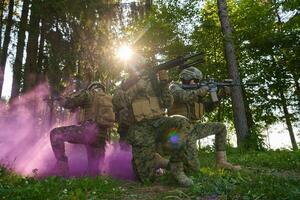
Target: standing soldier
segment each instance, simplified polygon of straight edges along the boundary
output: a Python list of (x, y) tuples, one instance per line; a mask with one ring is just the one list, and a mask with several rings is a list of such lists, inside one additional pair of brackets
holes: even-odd
[(156, 74), (148, 75), (136, 75), (136, 70), (129, 70), (129, 79), (124, 81), (114, 95), (113, 99), (114, 109), (118, 114), (118, 121), (123, 124), (129, 126), (128, 132), (126, 138), (127, 142), (132, 145), (133, 162), (133, 166), (139, 179), (144, 183), (152, 180), (155, 176), (155, 169), (162, 167), (166, 164), (157, 153), (158, 142), (169, 152), (170, 156), (169, 166), (172, 174), (181, 186), (189, 186), (193, 185), (193, 181), (184, 173), (182, 158), (184, 152), (187, 136), (190, 129), (190, 125), (185, 117), (181, 116), (175, 116), (169, 117), (165, 116), (165, 109), (171, 106), (173, 102), (173, 98), (168, 88), (168, 77), (166, 71), (160, 71), (157, 78)]
[(105, 87), (99, 83), (92, 83), (87, 88), (87, 89), (76, 92), (60, 100), (61, 106), (68, 109), (75, 109), (80, 107), (80, 121), (79, 125), (74, 125), (55, 128), (50, 132), (50, 139), (52, 148), (57, 161), (57, 167), (62, 175), (67, 176), (69, 171), (68, 163), (68, 159), (65, 153), (65, 142), (76, 144), (84, 144), (87, 150), (88, 164), (88, 171), (90, 175), (97, 174), (99, 162), (104, 159), (106, 141), (108, 138), (108, 129), (112, 127), (114, 122), (114, 114), (112, 108), (112, 97), (105, 93)]
[[(210, 135), (215, 135), (216, 157), (216, 166), (225, 169), (240, 170), (242, 167), (233, 165), (227, 161), (225, 148), (226, 140), (226, 133), (227, 135), (226, 127), (223, 123), (217, 122), (202, 123), (196, 122), (201, 119), (205, 111), (206, 112), (211, 112), (218, 104), (204, 98), (208, 91), (208, 87), (205, 86), (195, 90), (186, 90), (182, 88), (181, 84), (177, 83), (172, 83), (170, 86), (170, 90), (173, 95), (174, 99), (174, 103), (172, 107), (168, 111), (169, 114), (172, 115), (176, 114), (185, 116), (190, 120), (194, 127), (189, 136), (187, 142), (188, 147), (185, 152), (185, 164), (186, 170), (198, 171), (200, 166), (198, 156), (196, 141), (202, 138), (204, 138)], [(190, 67), (181, 71), (180, 75), (181, 83), (185, 85), (191, 85), (199, 83), (203, 76), (200, 70), (194, 67)], [(218, 93), (222, 96), (225, 94)], [(229, 88), (224, 88), (228, 91)]]

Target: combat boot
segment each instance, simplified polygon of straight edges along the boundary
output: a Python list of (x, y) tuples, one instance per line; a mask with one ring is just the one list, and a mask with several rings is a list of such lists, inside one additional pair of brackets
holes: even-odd
[(165, 170), (168, 168), (169, 160), (162, 157), (160, 154), (156, 153), (155, 152), (154, 161), (155, 172), (156, 176), (163, 176), (165, 174)]
[(227, 169), (237, 171), (241, 170), (241, 166), (237, 165), (234, 165), (228, 162), (227, 163), (227, 158), (226, 151), (217, 151), (216, 154), (216, 166), (219, 168), (223, 169)]
[(166, 169), (168, 167), (169, 161), (168, 159), (163, 158), (160, 154), (156, 153), (155, 154), (154, 158), (155, 162), (154, 160), (155, 164), (155, 168), (157, 169), (159, 168)]
[(174, 177), (178, 182), (180, 185), (181, 186), (185, 187), (189, 187), (193, 185), (194, 184), (192, 180), (193, 179), (188, 178), (184, 172), (183, 167), (183, 163), (179, 162), (175, 163), (170, 163), (170, 168), (171, 172)]

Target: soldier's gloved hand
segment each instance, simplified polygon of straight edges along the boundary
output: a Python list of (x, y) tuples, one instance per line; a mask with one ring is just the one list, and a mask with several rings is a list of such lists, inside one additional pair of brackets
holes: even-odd
[(197, 95), (201, 97), (207, 96), (205, 95), (208, 93), (209, 87), (208, 86), (204, 86), (196, 90)]
[(160, 70), (158, 73), (158, 77), (160, 82), (167, 83), (169, 82), (169, 76), (167, 70)]
[(218, 96), (220, 97), (224, 97), (232, 95), (231, 94), (231, 88), (227, 86), (223, 86), (225, 87), (223, 88), (218, 91)]
[(155, 175), (158, 176), (162, 176), (166, 173), (165, 170), (166, 169), (159, 168), (155, 170)]
[(224, 88), (226, 96), (230, 96), (231, 94), (231, 88), (227, 86), (224, 87)]

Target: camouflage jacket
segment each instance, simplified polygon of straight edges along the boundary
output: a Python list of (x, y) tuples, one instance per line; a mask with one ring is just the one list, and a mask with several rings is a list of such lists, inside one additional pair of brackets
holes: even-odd
[(65, 108), (70, 109), (81, 108), (80, 111), (80, 122), (90, 120), (94, 121), (100, 125), (105, 126), (111, 127), (113, 125), (115, 118), (114, 120), (114, 115), (112, 109), (112, 98), (111, 96), (106, 94), (100, 89), (95, 89), (91, 90), (81, 90), (77, 92), (71, 94), (66, 97), (62, 99), (61, 105)]
[(82, 90), (72, 93), (65, 97), (63, 99), (61, 102), (61, 106), (67, 109), (75, 109), (80, 107), (81, 108), (87, 107), (92, 98), (93, 94), (90, 92), (86, 90)]
[(187, 90), (183, 89), (179, 83), (173, 82), (172, 84), (171, 82), (169, 89), (174, 98), (174, 103), (173, 105), (168, 111), (169, 114), (179, 114), (184, 116), (190, 119), (191, 120), (196, 120), (201, 119), (202, 115), (206, 112), (211, 112), (218, 104), (219, 103), (214, 103), (208, 98), (206, 96), (208, 92), (206, 88), (202, 88), (195, 90)]
[(118, 122), (123, 124), (130, 125), (135, 122), (140, 121), (144, 119), (153, 119), (164, 115), (166, 108), (170, 107), (173, 103), (173, 97), (168, 88), (168, 84), (159, 84), (160, 88), (160, 95), (158, 96), (150, 81), (149, 81), (148, 77), (143, 77), (140, 79), (130, 87), (126, 90), (120, 86), (116, 91), (113, 97), (114, 110), (117, 114)]

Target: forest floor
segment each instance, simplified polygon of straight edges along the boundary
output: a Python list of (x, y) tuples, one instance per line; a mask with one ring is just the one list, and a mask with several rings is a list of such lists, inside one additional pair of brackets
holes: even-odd
[(269, 199), (275, 199), (300, 200), (300, 152), (280, 151), (249, 152), (245, 153), (230, 149), (228, 155), (230, 161), (242, 165), (243, 169), (239, 172), (235, 172), (220, 170), (214, 167), (215, 158), (213, 153), (209, 151), (201, 151), (199, 155), (202, 166), (197, 173), (191, 175), (195, 183), (194, 187), (188, 188), (184, 188), (178, 187), (168, 173), (155, 182), (148, 185), (142, 185), (136, 182), (115, 180), (108, 177), (101, 177), (91, 178), (87, 177), (66, 179), (59, 177), (50, 177), (38, 180), (32, 178), (24, 177), (14, 174), (3, 168), (0, 168), (0, 199), (11, 199), (15, 200), (20, 199), (71, 199), (102, 199), (142, 200), (159, 199), (178, 200), (182, 199), (211, 200), (236, 199), (252, 200)]

